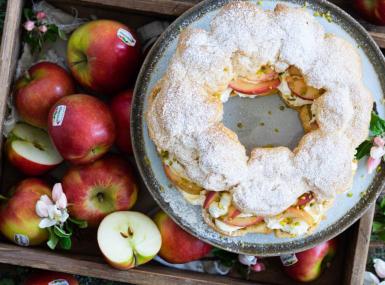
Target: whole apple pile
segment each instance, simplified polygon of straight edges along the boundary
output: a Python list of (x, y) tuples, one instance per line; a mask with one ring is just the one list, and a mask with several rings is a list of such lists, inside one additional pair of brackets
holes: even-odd
[[(134, 170), (128, 159), (132, 152), (130, 136), (130, 112), (133, 94), (132, 86), (142, 59), (141, 46), (135, 32), (124, 24), (110, 20), (93, 20), (82, 25), (71, 34), (67, 46), (67, 68), (45, 61), (36, 63), (15, 83), (13, 97), (14, 104), (20, 119), (6, 138), (6, 154), (9, 162), (27, 177), (7, 192), (0, 209), (0, 231), (7, 239), (21, 246), (33, 246), (45, 243), (53, 250), (56, 246), (70, 250), (72, 233), (76, 224), (81, 228), (87, 224), (96, 235), (100, 250), (109, 264), (118, 269), (127, 269), (146, 263), (158, 254), (169, 263), (182, 263), (200, 259), (211, 251), (211, 246), (191, 236), (180, 228), (163, 212), (159, 212), (154, 220), (139, 212), (129, 211), (134, 205), (140, 192)], [(29, 19), (23, 27), (29, 32), (40, 33), (46, 16), (42, 11), (33, 16), (40, 21), (37, 29)], [(52, 171), (57, 172), (64, 169), (53, 187), (44, 179), (53, 180)]]

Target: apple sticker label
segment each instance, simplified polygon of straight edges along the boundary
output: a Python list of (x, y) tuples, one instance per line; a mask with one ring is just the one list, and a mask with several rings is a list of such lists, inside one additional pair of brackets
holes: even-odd
[(52, 122), (52, 126), (61, 126), (64, 119), (65, 114), (66, 110), (66, 106), (64, 105), (58, 105), (55, 109), (53, 115)]
[(67, 280), (63, 279), (58, 279), (51, 281), (47, 284), (50, 285), (69, 285), (69, 282)]
[(22, 246), (28, 246), (29, 244), (29, 238), (26, 236), (22, 234), (15, 234), (14, 237), (14, 242), (19, 245)]
[(290, 254), (282, 255), (280, 257), (281, 261), (284, 266), (289, 266), (293, 265), (298, 262), (298, 260), (295, 254), (293, 253), (294, 254)]
[(136, 42), (136, 41), (132, 34), (128, 31), (124, 29), (120, 28), (119, 28), (117, 32), (117, 35), (120, 40), (124, 43), (129, 46), (135, 46)]

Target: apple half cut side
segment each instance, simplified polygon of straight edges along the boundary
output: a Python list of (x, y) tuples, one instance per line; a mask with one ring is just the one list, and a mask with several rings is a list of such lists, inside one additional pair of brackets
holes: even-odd
[(123, 270), (129, 269), (147, 262), (151, 260), (160, 250), (162, 241), (160, 233), (155, 223), (148, 217), (142, 213), (131, 211), (119, 211), (108, 215), (104, 218), (99, 226), (97, 234), (97, 239), (99, 247), (106, 260), (112, 267)]
[(195, 183), (180, 175), (176, 172), (173, 168), (166, 164), (163, 164), (163, 166), (165, 173), (168, 178), (176, 187), (185, 192), (194, 195), (199, 195), (202, 190), (204, 190), (204, 189)]
[(17, 123), (16, 125), (9, 135), (6, 143), (7, 155), (10, 162), (22, 172), (28, 175), (39, 175), (53, 168), (61, 163), (63, 159), (54, 146), (51, 141), (48, 133), (43, 130), (24, 123)]
[(229, 87), (233, 89), (234, 91), (247, 95), (253, 95), (264, 96), (272, 94), (272, 93), (276, 92), (277, 88), (280, 84), (280, 79), (278, 78), (272, 80), (266, 81), (251, 81), (241, 78), (237, 78), (229, 83)]

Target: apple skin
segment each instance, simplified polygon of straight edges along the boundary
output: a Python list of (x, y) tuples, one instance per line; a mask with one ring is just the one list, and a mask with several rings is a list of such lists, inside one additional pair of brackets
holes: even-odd
[(32, 125), (43, 128), (47, 127), (47, 119), (50, 108), (62, 97), (75, 93), (74, 81), (65, 69), (56, 64), (49, 62), (40, 62), (31, 67), (26, 74), (17, 81), (15, 87), (15, 105), (18, 112), (24, 121)]
[[(50, 170), (60, 164), (63, 160), (54, 148), (47, 133), (44, 130), (33, 127), (23, 123), (18, 123), (10, 133), (6, 141), (6, 151), (8, 159), (12, 165), (13, 165), (25, 174), (33, 176), (42, 174), (47, 171)], [(24, 141), (25, 144), (27, 139), (28, 138), (20, 136), (20, 129), (30, 131), (32, 137), (39, 133), (43, 135), (42, 141), (30, 141), (30, 148), (35, 147), (36, 143), (41, 148), (50, 148), (55, 152), (50, 154), (56, 159), (55, 163), (47, 164), (40, 163), (36, 161), (33, 161), (22, 155), (15, 150), (15, 143), (19, 141)], [(34, 139), (38, 139), (35, 136)]]
[(354, 0), (354, 6), (357, 11), (367, 20), (375, 24), (384, 25), (385, 25), (385, 1), (383, 0)]
[(310, 282), (316, 279), (320, 276), (323, 271), (324, 267), (335, 256), (337, 248), (337, 243), (336, 239), (333, 239), (322, 243), (312, 248), (302, 252), (296, 253), (296, 255), (298, 262), (290, 266), (284, 267), (285, 272), (293, 279), (302, 282)]
[[(141, 60), (141, 46), (137, 37), (134, 31), (128, 27), (118, 22), (110, 20), (95, 20), (82, 25), (72, 34), (68, 42), (67, 51), (67, 61), (73, 75), (78, 82), (84, 87), (95, 92), (105, 94), (114, 94), (125, 89), (134, 78), (138, 70)], [(128, 31), (136, 42), (133, 46), (126, 44), (117, 36), (119, 31)]]
[(154, 220), (158, 227), (160, 231), (162, 238), (162, 245), (158, 255), (170, 263), (178, 264), (185, 263), (203, 258), (205, 256), (212, 250), (212, 246), (202, 241), (191, 235), (178, 226), (167, 214), (162, 211), (160, 211), (154, 216)]
[(132, 169), (126, 161), (116, 156), (111, 155), (90, 164), (70, 167), (62, 180), (63, 190), (67, 196), (69, 207), (70, 215), (75, 218), (87, 221), (90, 227), (96, 227), (105, 216), (112, 212), (131, 209), (137, 200), (138, 185)]
[[(100, 100), (89, 95), (81, 94), (74, 94), (60, 99), (51, 109), (49, 115), (49, 123), (48, 130), (55, 146), (64, 159), (69, 161), (74, 164), (83, 164), (92, 162), (96, 160), (106, 153), (112, 145), (115, 139), (115, 126), (108, 106)], [(55, 117), (58, 109), (65, 107), (63, 118), (61, 123), (55, 122)]]
[(18, 234), (28, 237), (30, 247), (31, 246), (38, 245), (48, 240), (48, 230), (39, 228), (39, 224), (41, 219), (35, 212), (35, 205), (42, 195), (46, 195), (51, 196), (51, 189), (46, 183), (39, 179), (35, 178), (29, 178), (20, 182), (11, 193), (11, 198), (3, 203), (0, 208), (0, 232), (9, 240), (16, 243), (14, 239), (15, 235)]
[(41, 272), (30, 274), (32, 275), (28, 276), (24, 284), (25, 285), (40, 285), (57, 284), (53, 282), (55, 281), (58, 282), (59, 280), (64, 282), (66, 281), (68, 285), (79, 285), (79, 283), (74, 276), (73, 276), (69, 274), (59, 272), (41, 271)]
[(111, 114), (115, 123), (116, 129), (116, 139), (115, 143), (119, 149), (121, 151), (128, 154), (133, 154), (130, 132), (130, 117), (132, 105), (133, 94), (133, 90), (130, 89), (120, 93), (113, 98), (110, 105)]

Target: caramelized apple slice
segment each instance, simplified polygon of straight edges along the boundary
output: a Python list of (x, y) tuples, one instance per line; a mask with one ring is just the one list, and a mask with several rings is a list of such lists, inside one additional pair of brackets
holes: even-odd
[(250, 81), (256, 83), (258, 82), (271, 81), (278, 78), (279, 77), (278, 73), (274, 71), (271, 67), (267, 66), (263, 66), (259, 71), (257, 71), (255, 75), (248, 75), (245, 79), (246, 81)]
[(281, 218), (286, 219), (284, 218), (289, 218), (293, 219), (297, 218), (305, 221), (307, 224), (312, 225), (313, 225), (315, 221), (314, 220), (313, 218), (310, 214), (303, 210), (298, 207), (290, 207), (283, 213)]
[(232, 204), (229, 208), (226, 218), (227, 216), (230, 219), (232, 219), (236, 217), (242, 213), (236, 208), (235, 208)]
[(288, 86), (295, 95), (305, 100), (314, 100), (318, 98), (318, 97), (322, 95), (322, 91), (310, 86), (307, 86), (303, 77), (297, 76), (288, 76), (287, 79)]
[(303, 105), (299, 110), (299, 117), (302, 123), (304, 129), (306, 133), (318, 129), (318, 125), (316, 121), (314, 119), (312, 122), (312, 118), (313, 119), (310, 105)]
[(207, 195), (206, 193), (206, 198), (204, 202), (203, 207), (204, 209), (208, 209), (211, 204), (212, 203), (217, 200), (219, 200), (220, 196), (219, 192), (213, 191), (208, 191)]
[(230, 218), (227, 216), (223, 218), (223, 222), (227, 224), (232, 226), (245, 227), (249, 226), (254, 225), (263, 221), (265, 219), (262, 217), (257, 216), (245, 217), (240, 217)]
[(313, 200), (314, 197), (312, 192), (308, 192), (306, 193), (305, 193), (299, 197), (297, 201), (296, 206), (303, 206), (307, 204), (312, 200)]
[(164, 169), (166, 175), (173, 184), (181, 190), (187, 193), (194, 195), (199, 195), (202, 190), (204, 190), (203, 188), (191, 181), (180, 175), (171, 167), (165, 164), (163, 164)]
[(276, 91), (276, 89), (280, 84), (280, 80), (278, 79), (279, 78), (268, 81), (263, 81), (257, 82), (247, 80), (243, 78), (238, 78), (230, 82), (229, 87), (238, 92), (248, 95), (260, 95), (258, 96), (268, 95)]

